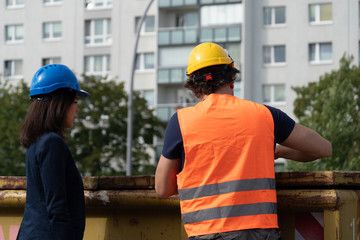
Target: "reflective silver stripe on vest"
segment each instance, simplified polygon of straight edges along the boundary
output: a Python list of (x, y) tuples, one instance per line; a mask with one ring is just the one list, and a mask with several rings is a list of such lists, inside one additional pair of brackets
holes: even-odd
[(268, 202), (263, 203), (258, 203), (238, 205), (228, 206), (213, 208), (202, 210), (182, 214), (182, 217), (184, 224), (195, 223), (204, 221), (223, 218), (236, 217), (253, 215), (268, 214), (277, 214), (277, 207), (276, 203)]
[(206, 185), (194, 188), (179, 189), (179, 197), (181, 201), (187, 200), (194, 199), (202, 197), (218, 195), (233, 192), (247, 191), (258, 190), (275, 190), (275, 179), (271, 178), (261, 178), (257, 179), (245, 179), (226, 182)]

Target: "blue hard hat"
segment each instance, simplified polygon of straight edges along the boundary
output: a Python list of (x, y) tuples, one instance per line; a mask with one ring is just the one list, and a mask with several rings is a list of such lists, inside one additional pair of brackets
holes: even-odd
[(31, 83), (30, 92), (29, 96), (41, 95), (50, 93), (60, 88), (69, 88), (77, 91), (79, 96), (89, 96), (90, 94), (85, 91), (80, 89), (80, 85), (75, 75), (67, 66), (59, 64), (52, 64), (41, 67), (35, 74), (33, 78)]

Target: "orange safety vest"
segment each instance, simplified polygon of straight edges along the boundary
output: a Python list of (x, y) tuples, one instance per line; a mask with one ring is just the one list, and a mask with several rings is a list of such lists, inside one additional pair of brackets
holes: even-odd
[(278, 228), (277, 217), (277, 205), (275, 183), (274, 156), (274, 123), (271, 112), (263, 105), (240, 99), (230, 95), (210, 94), (205, 101), (199, 103), (195, 106), (178, 110), (178, 116), (183, 142), (185, 154), (185, 161), (183, 170), (177, 176), (177, 181), (183, 222), (189, 237), (214, 233), (259, 228)]

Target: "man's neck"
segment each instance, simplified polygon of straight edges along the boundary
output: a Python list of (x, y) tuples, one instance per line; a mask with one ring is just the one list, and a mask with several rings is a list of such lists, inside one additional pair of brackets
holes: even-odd
[[(234, 91), (232, 86), (233, 85), (227, 84), (223, 86), (216, 91), (215, 94), (227, 94), (233, 96), (234, 96)], [(207, 94), (203, 94), (202, 96), (201, 94), (200, 100), (203, 101), (209, 96)]]

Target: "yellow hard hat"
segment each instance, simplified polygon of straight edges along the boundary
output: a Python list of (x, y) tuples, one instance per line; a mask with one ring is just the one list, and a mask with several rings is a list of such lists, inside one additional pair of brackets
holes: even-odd
[(186, 74), (189, 75), (198, 70), (203, 68), (215, 65), (229, 64), (232, 68), (234, 66), (234, 62), (225, 49), (218, 45), (214, 43), (210, 42), (205, 42), (207, 43), (202, 43), (196, 46), (192, 51), (189, 56), (188, 61), (188, 66)]

